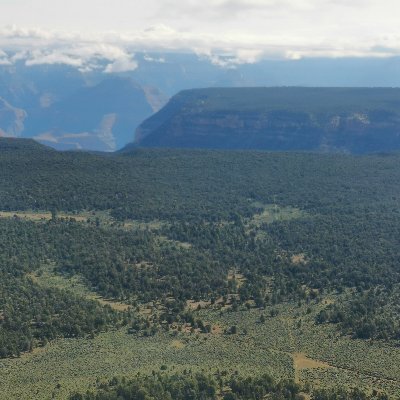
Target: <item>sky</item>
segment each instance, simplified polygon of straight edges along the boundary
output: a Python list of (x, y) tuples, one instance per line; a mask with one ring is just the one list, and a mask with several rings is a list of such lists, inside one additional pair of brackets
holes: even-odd
[(63, 63), (73, 65), (83, 70), (94, 68), (97, 58), (110, 60), (105, 72), (115, 72), (135, 69), (137, 65), (134, 56), (135, 52), (173, 51), (192, 52), (209, 58), (213, 63), (224, 67), (244, 63), (253, 63), (265, 58), (282, 59), (298, 59), (306, 57), (388, 57), (400, 55), (400, 30), (399, 26), (400, 2), (395, 0), (181, 0), (11, 0), (0, 0), (0, 64), (11, 64), (18, 59), (25, 59), (28, 66), (43, 63)]

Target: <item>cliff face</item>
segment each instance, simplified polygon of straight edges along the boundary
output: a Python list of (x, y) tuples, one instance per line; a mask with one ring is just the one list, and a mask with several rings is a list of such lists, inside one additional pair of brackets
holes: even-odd
[(279, 88), (244, 88), (242, 89), (215, 89), (193, 90), (179, 93), (160, 111), (140, 125), (136, 133), (136, 144), (145, 147), (188, 147), (197, 148), (291, 150), (336, 151), (358, 153), (381, 151), (390, 151), (400, 149), (400, 89)]

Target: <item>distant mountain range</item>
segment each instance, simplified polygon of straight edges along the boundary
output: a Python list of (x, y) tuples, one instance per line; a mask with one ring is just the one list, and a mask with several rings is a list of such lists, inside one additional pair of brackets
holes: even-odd
[(216, 60), (192, 54), (154, 53), (138, 53), (134, 56), (138, 66), (134, 71), (109, 74), (97, 69), (82, 71), (72, 66), (60, 64), (27, 65), (22, 58), (11, 65), (0, 65), (0, 136), (24, 137), (33, 138), (58, 149), (75, 149), (113, 151), (134, 140), (134, 132), (140, 123), (162, 107), (170, 97), (183, 90), (195, 88), (220, 87), (294, 86), (363, 86), (400, 87), (400, 58), (370, 59), (321, 59), (283, 60), (263, 60), (247, 64), (236, 63), (228, 58), (220, 57)]
[(109, 151), (115, 150), (128, 142), (133, 140), (135, 127), (145, 118), (155, 112), (152, 106), (153, 96), (161, 98), (163, 96), (155, 91), (151, 92), (127, 78), (121, 78), (114, 77), (105, 80), (94, 86), (84, 87), (62, 100), (54, 103), (44, 108), (33, 110), (25, 126), (27, 132), (36, 139), (59, 148), (72, 146), (85, 149)]
[(191, 90), (184, 91), (173, 97), (166, 106), (141, 124), (137, 130), (135, 145), (143, 147), (241, 149), (261, 149), (277, 151), (300, 150), (358, 153), (393, 151), (400, 149), (400, 89), (382, 88), (325, 88), (278, 87), (274, 88), (222, 88)]
[(71, 67), (58, 65), (27, 67), (20, 64), (15, 67), (0, 67), (0, 136), (21, 137), (34, 138), (39, 141), (60, 150), (71, 149), (80, 149), (104, 151), (113, 151), (133, 140), (136, 127), (146, 118), (151, 115), (166, 103), (168, 97), (156, 88), (139, 84), (129, 76), (101, 74), (84, 74)]

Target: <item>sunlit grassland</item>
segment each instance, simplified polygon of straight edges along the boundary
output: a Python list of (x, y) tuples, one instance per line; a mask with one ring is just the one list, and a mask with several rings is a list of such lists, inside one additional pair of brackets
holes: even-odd
[[(205, 309), (198, 311), (198, 316), (208, 323), (221, 328), (217, 333), (209, 334), (162, 332), (147, 338), (127, 334), (126, 328), (101, 334), (93, 339), (61, 339), (18, 359), (8, 359), (0, 361), (0, 399), (64, 399), (70, 391), (90, 389), (98, 379), (107, 380), (114, 376), (131, 376), (138, 373), (148, 374), (166, 367), (166, 373), (187, 370), (204, 370), (211, 373), (217, 370), (233, 373), (237, 371), (244, 375), (268, 372), (277, 379), (288, 378), (317, 387), (344, 385), (350, 387), (355, 386), (369, 390), (384, 390), (393, 395), (400, 393), (400, 348), (381, 342), (362, 341), (340, 336), (332, 325), (314, 326), (314, 317), (319, 308), (320, 304), (302, 305), (284, 304), (274, 308), (279, 312), (277, 316), (269, 317), (270, 309), (260, 310), (221, 311)], [(222, 332), (233, 325), (237, 326), (237, 334), (229, 335)], [(265, 315), (265, 322), (260, 322), (261, 314)]]

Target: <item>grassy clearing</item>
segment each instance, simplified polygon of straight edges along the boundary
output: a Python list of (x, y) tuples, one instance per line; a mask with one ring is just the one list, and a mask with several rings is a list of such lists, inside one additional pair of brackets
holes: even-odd
[(252, 218), (247, 221), (248, 227), (254, 227), (258, 228), (265, 224), (272, 223), (278, 221), (283, 221), (305, 217), (307, 215), (303, 211), (297, 208), (291, 207), (286, 207), (280, 206), (276, 204), (264, 204), (256, 202), (254, 206), (263, 210), (259, 213), (255, 214)]
[(241, 287), (246, 280), (246, 278), (241, 274), (234, 270), (230, 271), (229, 272), (227, 278), (228, 282), (230, 281), (234, 281), (235, 284), (238, 289)]
[(298, 208), (292, 207), (286, 207), (275, 204), (263, 204), (259, 202), (252, 203), (252, 205), (262, 211), (256, 213), (250, 218), (248, 218), (244, 221), (247, 231), (256, 230), (256, 237), (260, 238), (265, 237), (265, 233), (259, 228), (266, 224), (270, 224), (275, 222), (286, 221), (294, 219), (303, 218), (308, 215), (303, 211)]
[(172, 240), (167, 237), (163, 235), (158, 235), (157, 238), (158, 242), (161, 243), (169, 243), (186, 250), (191, 248), (193, 246), (189, 243), (175, 240)]
[[(52, 215), (50, 211), (17, 211), (0, 211), (0, 218), (18, 218), (26, 220), (38, 222), (39, 221), (48, 221), (52, 219)], [(89, 213), (71, 214), (73, 213), (57, 213), (57, 218), (73, 218), (79, 222), (86, 222), (90, 215)]]
[(133, 229), (138, 229), (147, 230), (145, 229), (152, 230), (158, 230), (165, 226), (166, 222), (158, 220), (149, 221), (147, 222), (135, 220), (131, 220), (127, 219), (129, 220), (124, 221), (122, 226), (126, 229), (128, 230)]
[(127, 311), (130, 307), (128, 304), (104, 298), (100, 296), (95, 292), (90, 290), (85, 283), (83, 278), (79, 275), (75, 275), (71, 277), (67, 277), (60, 274), (55, 271), (55, 265), (47, 265), (42, 267), (37, 271), (29, 275), (34, 282), (42, 286), (63, 289), (70, 291), (76, 295), (83, 297), (87, 299), (96, 301), (103, 305), (107, 305), (117, 311)]
[[(76, 213), (56, 212), (56, 218), (61, 219), (67, 219), (71, 218), (78, 222), (98, 224), (100, 226), (111, 226), (128, 230), (147, 230), (156, 231), (163, 227), (166, 223), (162, 221), (156, 220), (147, 222), (132, 220), (127, 220), (123, 222), (116, 221), (110, 214), (109, 211), (81, 211), (83, 212)], [(52, 215), (51, 211), (42, 210), (44, 211), (0, 211), (0, 218), (18, 218), (29, 221), (38, 222), (50, 221), (52, 219)], [(167, 240), (166, 238), (160, 237), (160, 240)], [(191, 245), (182, 243), (182, 246)]]
[(196, 310), (208, 307), (212, 303), (209, 301), (200, 301), (188, 300), (187, 303), (187, 309), (192, 310)]

